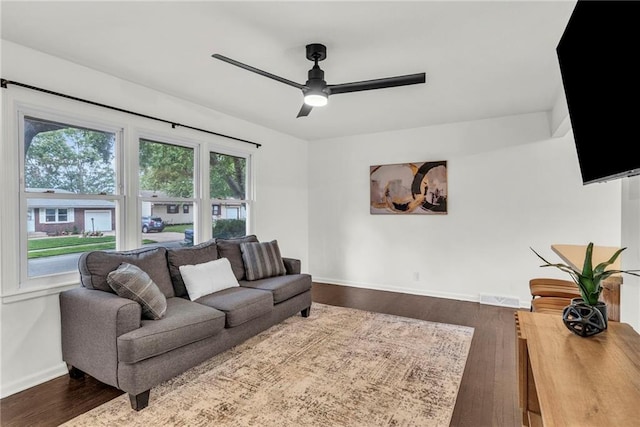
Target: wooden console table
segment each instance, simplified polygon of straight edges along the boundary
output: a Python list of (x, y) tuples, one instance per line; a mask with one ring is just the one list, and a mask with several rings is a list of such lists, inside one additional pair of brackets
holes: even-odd
[(610, 322), (607, 331), (588, 338), (580, 337), (570, 332), (564, 325), (560, 316), (553, 314), (517, 311), (515, 315), (519, 395), (519, 402), (522, 413), (522, 425), (527, 426), (565, 427), (610, 426), (623, 427), (640, 426), (640, 335), (627, 323)]

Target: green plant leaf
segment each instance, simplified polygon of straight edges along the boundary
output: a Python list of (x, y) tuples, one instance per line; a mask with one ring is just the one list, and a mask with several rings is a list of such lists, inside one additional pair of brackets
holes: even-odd
[(539, 254), (532, 248), (529, 248), (546, 264), (541, 266), (542, 267), (550, 267), (548, 266), (554, 267), (573, 275), (580, 276), (581, 272), (577, 270), (566, 264), (560, 263), (555, 264), (551, 263), (544, 258)]
[(581, 274), (583, 277), (592, 278), (593, 278), (592, 257), (593, 248), (593, 244), (591, 241), (587, 246), (585, 256), (583, 267)]
[(532, 248), (530, 248), (545, 264), (540, 267), (554, 267), (569, 274), (578, 287), (583, 300), (590, 305), (594, 305), (598, 303), (602, 289), (601, 282), (612, 275), (617, 274), (628, 274), (640, 277), (640, 270), (606, 270), (607, 267), (614, 263), (617, 258), (625, 248), (620, 249), (615, 252), (608, 261), (598, 264), (594, 269), (592, 265), (593, 245), (591, 241), (587, 246), (585, 254), (585, 258), (582, 271), (579, 271), (569, 265), (561, 263), (551, 263), (539, 254)]
[(605, 262), (600, 263), (594, 270), (594, 274), (602, 274), (609, 265), (613, 264), (622, 251), (623, 251), (627, 248), (625, 247), (626, 248), (622, 248), (615, 252), (609, 260)]

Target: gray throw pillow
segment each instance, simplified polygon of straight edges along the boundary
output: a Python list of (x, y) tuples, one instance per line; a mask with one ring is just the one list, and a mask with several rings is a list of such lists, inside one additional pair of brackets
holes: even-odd
[(78, 265), (82, 285), (87, 288), (102, 290), (108, 292), (112, 291), (106, 279), (107, 275), (116, 269), (123, 262), (135, 265), (147, 273), (167, 298), (175, 296), (174, 290), (167, 265), (167, 249), (163, 247), (153, 247), (151, 248), (141, 248), (128, 251), (110, 251), (100, 250), (83, 253), (79, 258)]
[(277, 241), (275, 240), (270, 242), (254, 243), (247, 242), (240, 244), (246, 275), (246, 279), (249, 281), (276, 276), (285, 275), (286, 271), (279, 249)]
[(256, 235), (249, 235), (247, 236), (223, 239), (216, 238), (216, 242), (219, 258), (227, 258), (231, 264), (235, 276), (237, 280), (241, 280), (245, 279), (245, 268), (241, 252), (240, 245), (241, 243), (252, 242), (258, 242)]
[(107, 275), (107, 281), (110, 287), (121, 297), (130, 299), (139, 303), (142, 307), (142, 316), (149, 319), (156, 320), (161, 319), (165, 314), (167, 307), (166, 298), (147, 273), (136, 266), (128, 263), (121, 263), (119, 267)]

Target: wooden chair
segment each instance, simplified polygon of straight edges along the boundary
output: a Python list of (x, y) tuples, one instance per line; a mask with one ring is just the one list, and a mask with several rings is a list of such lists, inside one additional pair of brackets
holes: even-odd
[(529, 281), (530, 292), (532, 296), (531, 307), (531, 311), (547, 313), (561, 314), (564, 307), (570, 304), (572, 298), (581, 297), (579, 289), (573, 281), (547, 278), (534, 278)]

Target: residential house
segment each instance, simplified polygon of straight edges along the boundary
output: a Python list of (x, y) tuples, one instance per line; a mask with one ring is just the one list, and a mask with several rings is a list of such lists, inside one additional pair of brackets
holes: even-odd
[[(194, 219), (193, 203), (189, 202), (178, 203), (174, 202), (160, 202), (142, 201), (142, 216), (158, 216), (162, 218), (167, 225), (174, 224), (192, 224)], [(245, 219), (247, 214), (246, 207), (242, 203), (231, 201), (213, 203), (211, 206), (211, 214), (213, 223), (219, 219)], [(140, 192), (143, 197), (148, 197), (153, 198), (157, 197), (165, 199), (167, 195), (161, 192), (144, 190)]]
[[(115, 208), (113, 202), (106, 200), (47, 199), (29, 199), (27, 205), (27, 232), (36, 235), (54, 235), (77, 234), (88, 232), (98, 232), (113, 231), (115, 227)], [(53, 192), (66, 193), (60, 190), (48, 190)]]

